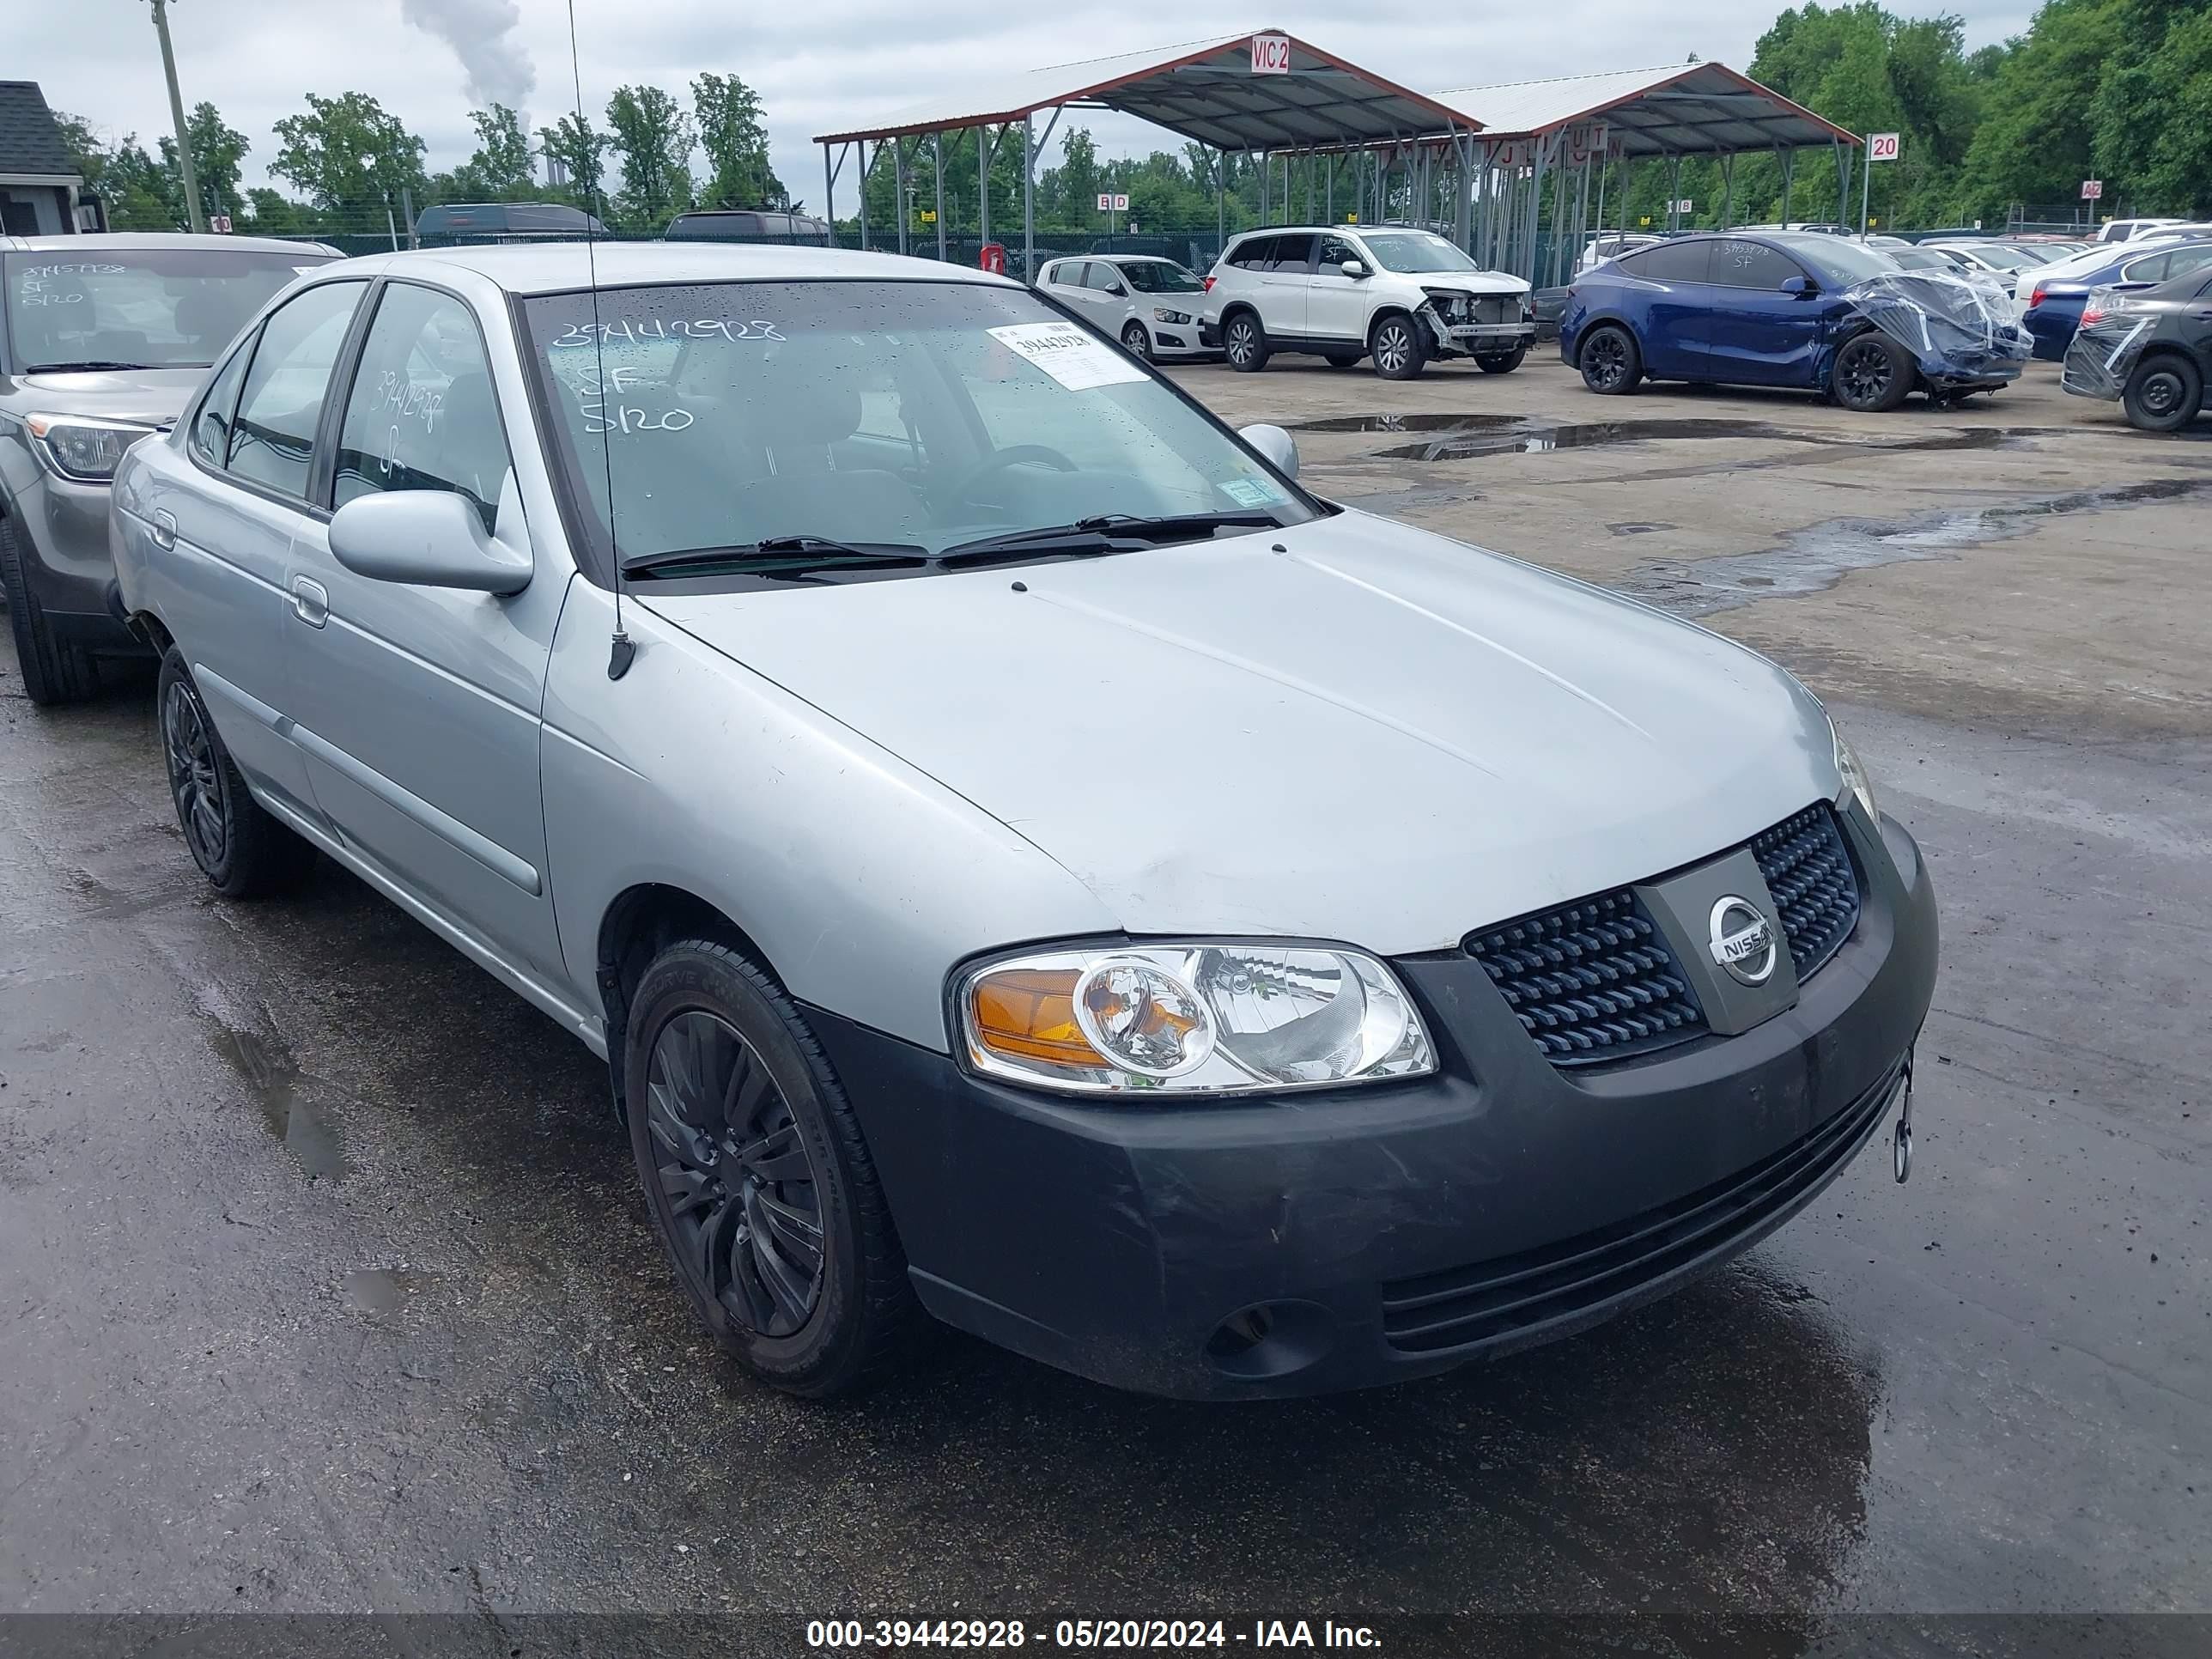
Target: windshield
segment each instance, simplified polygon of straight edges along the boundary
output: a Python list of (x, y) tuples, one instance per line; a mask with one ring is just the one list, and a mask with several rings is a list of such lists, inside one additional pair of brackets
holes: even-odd
[(1886, 251), (1831, 235), (1817, 234), (1777, 239), (1777, 244), (1809, 265), (1827, 284), (1844, 285), (1897, 270), (1899, 267)]
[(9, 254), (1, 270), (13, 361), (20, 370), (87, 365), (151, 368), (207, 368), (269, 298), (300, 273), (330, 262), (331, 257), (303, 246), (296, 252), (239, 250), (101, 248), (87, 254), (43, 252)]
[(1203, 282), (1193, 272), (1174, 262), (1164, 259), (1121, 262), (1118, 267), (1133, 289), (1146, 293), (1191, 293), (1205, 291)]
[(1475, 270), (1482, 267), (1450, 241), (1430, 233), (1417, 231), (1365, 232), (1361, 238), (1382, 268), (1401, 274)]
[(752, 546), (774, 537), (808, 537), (941, 551), (965, 542), (1100, 517), (1258, 513), (1285, 526), (1313, 518), (1313, 509), (1202, 413), (1131, 358), (1020, 289), (946, 281), (708, 283), (600, 291), (532, 297), (524, 313), (559, 461), (606, 565), (684, 550)]

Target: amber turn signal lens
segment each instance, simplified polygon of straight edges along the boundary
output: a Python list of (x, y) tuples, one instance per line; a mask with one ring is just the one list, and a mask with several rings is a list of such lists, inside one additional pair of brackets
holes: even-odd
[(1075, 1018), (1073, 993), (1080, 974), (1074, 969), (1009, 969), (986, 974), (975, 981), (971, 993), (972, 1036), (981, 1047), (1005, 1056), (1073, 1067), (1098, 1068), (1111, 1065), (1084, 1036)]

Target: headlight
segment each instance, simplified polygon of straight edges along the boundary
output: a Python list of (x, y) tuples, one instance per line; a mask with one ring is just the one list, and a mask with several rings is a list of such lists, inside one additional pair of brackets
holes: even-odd
[(1194, 319), (1190, 313), (1168, 308), (1156, 307), (1152, 313), (1156, 321), (1176, 325), (1190, 325)]
[(1870, 777), (1831, 717), (1830, 723), (1836, 764), (1843, 781), (1844, 793), (1855, 798), (1870, 822), (1879, 824), (1879, 816)]
[(1435, 1070), (1434, 1054), (1418, 1012), (1388, 967), (1364, 952), (1319, 947), (1193, 942), (1067, 948), (992, 962), (967, 971), (957, 985), (958, 1016), (968, 1060), (977, 1070), (1031, 1085), (1089, 1094), (1153, 1092), (1217, 1095), (1314, 1087), (1419, 1076)]
[(60, 476), (78, 482), (110, 483), (126, 448), (156, 429), (143, 424), (89, 417), (33, 414), (26, 416), (24, 424), (34, 441), (33, 446), (46, 463)]

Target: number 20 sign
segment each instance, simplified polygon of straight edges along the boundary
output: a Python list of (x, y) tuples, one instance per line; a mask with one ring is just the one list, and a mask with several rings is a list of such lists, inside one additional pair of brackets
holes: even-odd
[(1900, 149), (1900, 135), (1895, 132), (1870, 134), (1868, 140), (1869, 161), (1875, 162), (1893, 161), (1899, 159)]

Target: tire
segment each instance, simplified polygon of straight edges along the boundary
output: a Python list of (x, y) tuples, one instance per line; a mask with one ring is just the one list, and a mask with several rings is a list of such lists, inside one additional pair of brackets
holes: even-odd
[(1231, 313), (1223, 321), (1224, 353), (1231, 367), (1239, 372), (1257, 373), (1264, 368), (1273, 351), (1264, 327), (1256, 313), (1246, 309)]
[(738, 951), (716, 940), (696, 938), (666, 946), (647, 968), (630, 1001), (624, 1043), (631, 1146), (657, 1233), (689, 1299), (719, 1344), (759, 1380), (799, 1396), (825, 1399), (879, 1382), (910, 1345), (918, 1317), (902, 1249), (856, 1118), (825, 1054), (781, 988)]
[(1583, 339), (1577, 349), (1577, 363), (1587, 389), (1601, 395), (1624, 395), (1633, 392), (1643, 377), (1640, 350), (1632, 335), (1621, 325), (1607, 324), (1593, 330)]
[(98, 690), (99, 672), (90, 653), (55, 637), (28, 583), (12, 523), (0, 517), (0, 585), (4, 585), (9, 623), (27, 696), (35, 706), (55, 707), (82, 701)]
[(1494, 374), (1510, 374), (1522, 366), (1527, 353), (1526, 343), (1515, 347), (1510, 352), (1498, 355), (1478, 356), (1475, 359), (1476, 365), (1483, 372)]
[(1348, 369), (1355, 367), (1361, 362), (1364, 354), (1358, 352), (1334, 352), (1326, 354), (1325, 360), (1328, 366), (1336, 369)]
[(1121, 336), (1121, 343), (1132, 355), (1148, 363), (1153, 360), (1152, 343), (1150, 336), (1141, 320), (1132, 319), (1125, 325)]
[(187, 848), (212, 886), (227, 896), (246, 899), (295, 888), (313, 867), (316, 850), (258, 805), (222, 744), (180, 650), (171, 645), (162, 658), (155, 691), (158, 728), (173, 799)]
[(2141, 430), (2165, 433), (2176, 431), (2191, 424), (2201, 411), (2204, 392), (2203, 376), (2193, 362), (2176, 354), (2164, 353), (2140, 362), (2130, 377), (2123, 396), (2124, 410), (2130, 424)]
[(1917, 374), (1905, 349), (1887, 336), (1870, 328), (1852, 337), (1839, 349), (1830, 374), (1830, 390), (1835, 402), (1842, 407), (1863, 413), (1886, 413), (1900, 406), (1913, 387)]
[(1371, 333), (1370, 352), (1377, 377), (1392, 380), (1410, 380), (1420, 376), (1428, 361), (1427, 344), (1417, 319), (1405, 313), (1390, 313), (1377, 320)]

